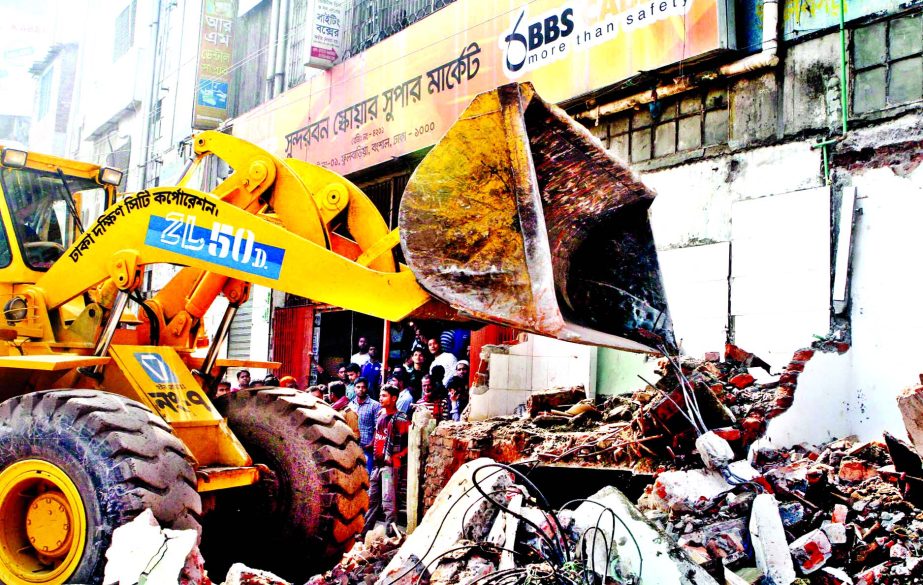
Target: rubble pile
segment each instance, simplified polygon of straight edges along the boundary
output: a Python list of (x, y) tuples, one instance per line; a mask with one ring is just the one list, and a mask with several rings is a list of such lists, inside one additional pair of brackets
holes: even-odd
[(718, 472), (706, 470), (671, 471), (661, 474), (638, 504), (691, 556), (713, 572), (727, 566), (744, 583), (754, 583), (766, 575), (777, 585), (796, 582), (829, 585), (887, 583), (923, 583), (923, 542), (919, 542), (923, 523), (923, 511), (907, 498), (907, 466), (902, 462), (898, 471), (888, 451), (901, 450), (902, 455), (912, 449), (889, 435), (885, 443), (839, 440), (817, 447), (802, 445), (789, 449), (774, 449), (756, 444), (751, 451), (751, 464), (739, 461), (739, 468), (748, 481), (735, 486), (727, 484)]
[(358, 541), (336, 566), (322, 575), (315, 575), (305, 585), (341, 585), (374, 583), (385, 567), (397, 553), (398, 549), (405, 539), (404, 534), (396, 530), (396, 536), (391, 537), (387, 536), (384, 527), (379, 527), (368, 533), (364, 541)]
[[(652, 523), (618, 490), (609, 486), (587, 499), (577, 499), (557, 509), (552, 509), (545, 497), (524, 473), (485, 457), (465, 464), (454, 474), (420, 524), (379, 575), (377, 583), (391, 585), (430, 584), (519, 583), (668, 583), (712, 585), (717, 582), (685, 552)], [(314, 579), (310, 585), (332, 582)]]
[[(671, 466), (683, 465), (693, 449), (696, 437), (704, 429), (713, 429), (728, 442), (738, 455), (765, 433), (768, 421), (787, 411), (793, 403), (799, 376), (817, 351), (844, 353), (850, 347), (844, 342), (816, 341), (812, 346), (795, 351), (791, 360), (779, 375), (770, 375), (770, 366), (757, 356), (731, 344), (726, 345), (724, 362), (717, 353), (708, 354), (704, 360), (666, 357), (661, 362), (659, 381), (634, 394), (633, 399), (641, 404), (641, 411), (634, 416), (631, 425), (631, 437), (651, 456), (669, 459)], [(761, 370), (766, 372), (765, 381), (759, 383), (754, 374)], [(628, 458), (642, 455), (635, 449), (625, 453)]]
[[(799, 376), (816, 352), (846, 352), (848, 344), (824, 339), (794, 353), (790, 362), (779, 375), (769, 376), (769, 365), (757, 356), (728, 343), (723, 362), (719, 353), (708, 354), (704, 360), (669, 357), (661, 359), (657, 383), (649, 383), (629, 396), (611, 396), (598, 403), (587, 399), (582, 388), (567, 388), (534, 394), (526, 405), (526, 417), (499, 417), (486, 421), (467, 423), (441, 423), (431, 435), (424, 474), (423, 507), (427, 508), (460, 464), (485, 456), (507, 464), (537, 459), (541, 464), (623, 469), (644, 473), (701, 465), (695, 450), (695, 439), (702, 429), (712, 429), (731, 445), (736, 459), (742, 459), (750, 445), (764, 434), (769, 420), (785, 412), (792, 405)], [(765, 369), (766, 374), (759, 383), (754, 374)]]

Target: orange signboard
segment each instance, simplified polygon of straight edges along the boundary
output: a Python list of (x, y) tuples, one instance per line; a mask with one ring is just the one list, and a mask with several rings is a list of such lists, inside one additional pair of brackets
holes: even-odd
[(476, 95), (512, 81), (531, 81), (542, 98), (555, 103), (586, 94), (647, 71), (733, 47), (733, 15), (727, 11), (733, 0), (595, 0), (577, 1), (545, 0), (460, 0), (361, 53), (316, 76), (234, 121), (234, 134), (257, 143), (272, 151), (320, 165), (344, 175), (434, 144)]

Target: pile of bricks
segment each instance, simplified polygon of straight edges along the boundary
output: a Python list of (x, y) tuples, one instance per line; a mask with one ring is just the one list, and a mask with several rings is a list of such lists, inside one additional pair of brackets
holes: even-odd
[[(733, 570), (738, 583), (757, 583), (769, 576), (776, 585), (795, 583), (832, 585), (886, 583), (923, 583), (923, 541), (923, 513), (908, 495), (906, 463), (896, 467), (892, 461), (905, 461), (912, 448), (888, 435), (887, 442), (858, 442), (853, 439), (838, 440), (819, 446), (800, 445), (790, 449), (753, 448), (744, 484), (713, 487), (699, 477), (705, 470), (667, 472), (661, 475), (641, 500), (642, 507), (692, 556), (711, 570)], [(765, 525), (778, 524), (780, 537), (767, 544)], [(756, 499), (770, 498), (772, 505), (757, 512)], [(770, 563), (760, 553), (772, 548), (776, 551)], [(893, 458), (890, 453), (898, 450), (902, 454)]]
[[(761, 368), (769, 374), (769, 365), (757, 356), (731, 344), (726, 345), (724, 362), (718, 353), (707, 354), (704, 360), (683, 359), (663, 362), (660, 381), (635, 394), (635, 398), (643, 404), (643, 411), (633, 422), (637, 435), (660, 439), (644, 442), (646, 449), (681, 464), (691, 451), (697, 432), (688, 419), (687, 395), (696, 402), (706, 425), (731, 443), (739, 454), (764, 434), (769, 421), (788, 410), (793, 403), (799, 377), (806, 365), (818, 351), (843, 353), (850, 347), (843, 342), (817, 341), (812, 346), (795, 351), (789, 364), (768, 382), (758, 383), (751, 371)], [(694, 397), (689, 394), (689, 387), (695, 392)], [(677, 362), (681, 372), (676, 371)]]
[[(423, 475), (423, 510), (427, 509), (454, 472), (464, 463), (484, 456), (509, 464), (537, 458), (542, 464), (626, 469), (646, 473), (683, 466), (694, 456), (695, 430), (681, 411), (688, 408), (675, 369), (678, 364), (686, 383), (693, 387), (706, 424), (727, 440), (739, 455), (765, 432), (767, 422), (791, 406), (800, 373), (817, 351), (845, 352), (849, 345), (836, 342), (817, 342), (812, 346), (795, 352), (791, 361), (779, 376), (767, 383), (758, 383), (750, 372), (752, 368), (770, 369), (760, 358), (733, 345), (726, 346), (724, 361), (717, 352), (703, 360), (663, 360), (660, 380), (628, 396), (611, 397), (598, 404), (587, 404), (582, 389), (568, 388), (542, 394), (529, 401), (526, 418), (500, 417), (480, 422), (442, 422), (430, 437)], [(575, 403), (585, 408), (567, 409)]]

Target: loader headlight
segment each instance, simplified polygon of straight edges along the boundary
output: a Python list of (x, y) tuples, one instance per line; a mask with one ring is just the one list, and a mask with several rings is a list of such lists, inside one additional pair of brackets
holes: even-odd
[(7, 167), (17, 168), (21, 168), (25, 166), (27, 161), (27, 152), (10, 148), (4, 148), (0, 157), (0, 164)]
[(97, 180), (100, 184), (118, 186), (121, 182), (123, 175), (123, 171), (108, 167), (104, 167), (100, 169)]
[(28, 306), (25, 300), (21, 297), (13, 297), (4, 305), (4, 315), (8, 324), (12, 326), (26, 319), (28, 312)]

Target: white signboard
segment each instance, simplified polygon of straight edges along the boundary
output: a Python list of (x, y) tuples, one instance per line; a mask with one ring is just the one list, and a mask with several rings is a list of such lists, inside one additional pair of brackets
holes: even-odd
[(346, 17), (345, 0), (313, 0), (313, 12), (309, 21), (310, 30), (306, 34), (308, 41), (308, 56), (306, 66), (325, 70), (331, 68), (342, 54), (342, 47), (346, 26)]

